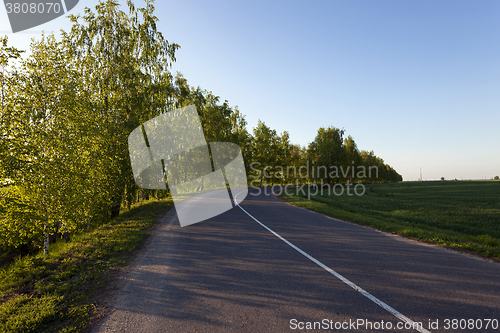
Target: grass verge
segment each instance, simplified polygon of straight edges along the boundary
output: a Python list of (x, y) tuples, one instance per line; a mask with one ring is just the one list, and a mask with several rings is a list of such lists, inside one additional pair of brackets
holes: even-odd
[(114, 272), (125, 265), (136, 250), (142, 246), (149, 235), (158, 218), (172, 206), (171, 200), (140, 203), (104, 225), (91, 232), (75, 236), (70, 243), (57, 243), (52, 246), (50, 254), (46, 257), (40, 254), (26, 256), (5, 267), (0, 270), (0, 332), (79, 332), (85, 329), (96, 314), (99, 306), (98, 301), (106, 291)]
[(405, 182), (389, 184), (376, 184), (366, 185), (366, 191), (362, 196), (344, 194), (338, 195), (325, 192), (307, 196), (307, 189), (300, 191), (290, 189), (281, 197), (288, 203), (340, 219), (372, 227), (392, 233), (461, 251), (470, 252), (491, 258), (500, 259), (500, 181), (438, 181), (436, 182)]

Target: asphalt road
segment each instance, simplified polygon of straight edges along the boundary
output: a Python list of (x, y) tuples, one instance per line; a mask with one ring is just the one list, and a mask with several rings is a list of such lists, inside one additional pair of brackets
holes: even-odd
[[(412, 329), (397, 329), (406, 323), (395, 316), (393, 310), (416, 323), (422, 323), (424, 330), (431, 332), (500, 332), (500, 264), (483, 260), (437, 247), (427, 245), (331, 218), (289, 205), (263, 193), (257, 196), (253, 191), (240, 206), (207, 221), (180, 228), (174, 208), (163, 218), (142, 254), (135, 260), (129, 272), (124, 275), (109, 314), (94, 328), (93, 332), (325, 332), (418, 332)], [(253, 219), (271, 229), (297, 248), (290, 246)], [(316, 321), (318, 330), (306, 329)]]

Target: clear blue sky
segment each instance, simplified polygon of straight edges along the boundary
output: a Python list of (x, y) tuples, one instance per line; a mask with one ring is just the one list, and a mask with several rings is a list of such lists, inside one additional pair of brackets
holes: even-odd
[[(372, 150), (403, 175), (405, 180), (417, 180), (421, 166), (424, 179), (455, 178), (462, 179), (481, 179), (500, 175), (500, 0), (466, 1), (382, 1), (200, 1), (158, 1), (156, 14), (160, 20), (158, 26), (168, 40), (181, 45), (173, 71), (180, 71), (192, 85), (206, 89), (238, 106), (247, 119), (250, 131), (261, 120), (279, 132), (289, 131), (293, 143), (306, 145), (313, 140), (319, 127), (333, 126), (346, 129), (346, 135), (352, 135), (360, 149)], [(30, 38), (39, 36), (42, 29), (49, 31), (70, 28), (66, 18), (60, 18), (24, 33), (8, 34), (12, 45), (26, 49)], [(0, 14), (0, 29), (5, 35), (10, 29), (4, 9)], [(82, 12), (85, 6), (95, 6), (97, 0), (83, 1), (71, 12)]]

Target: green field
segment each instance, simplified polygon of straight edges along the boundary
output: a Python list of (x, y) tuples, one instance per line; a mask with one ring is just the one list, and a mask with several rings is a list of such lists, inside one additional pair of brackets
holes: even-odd
[(340, 196), (324, 193), (308, 198), (301, 193), (296, 193), (291, 189), (287, 190), (290, 195), (283, 195), (284, 200), (294, 205), (317, 211), (330, 216), (402, 235), (410, 238), (417, 239), (455, 249), (472, 252), (490, 257), (500, 258), (500, 181), (436, 181), (432, 182), (405, 182), (385, 184), (367, 184), (364, 196), (348, 196), (346, 192)]

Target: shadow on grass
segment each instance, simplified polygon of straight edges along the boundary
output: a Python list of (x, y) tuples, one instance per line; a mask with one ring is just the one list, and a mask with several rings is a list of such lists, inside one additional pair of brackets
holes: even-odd
[(71, 242), (66, 244), (61, 242), (52, 246), (50, 256), (44, 257), (40, 252), (16, 259), (14, 263), (0, 269), (0, 332), (52, 332), (56, 331), (67, 332), (78, 331), (86, 327), (96, 310), (95, 299), (107, 287), (113, 272), (119, 267), (127, 263), (133, 252), (141, 247), (149, 235), (152, 227), (157, 223), (157, 219), (173, 206), (171, 200), (142, 202), (103, 225), (90, 232), (74, 236)]

